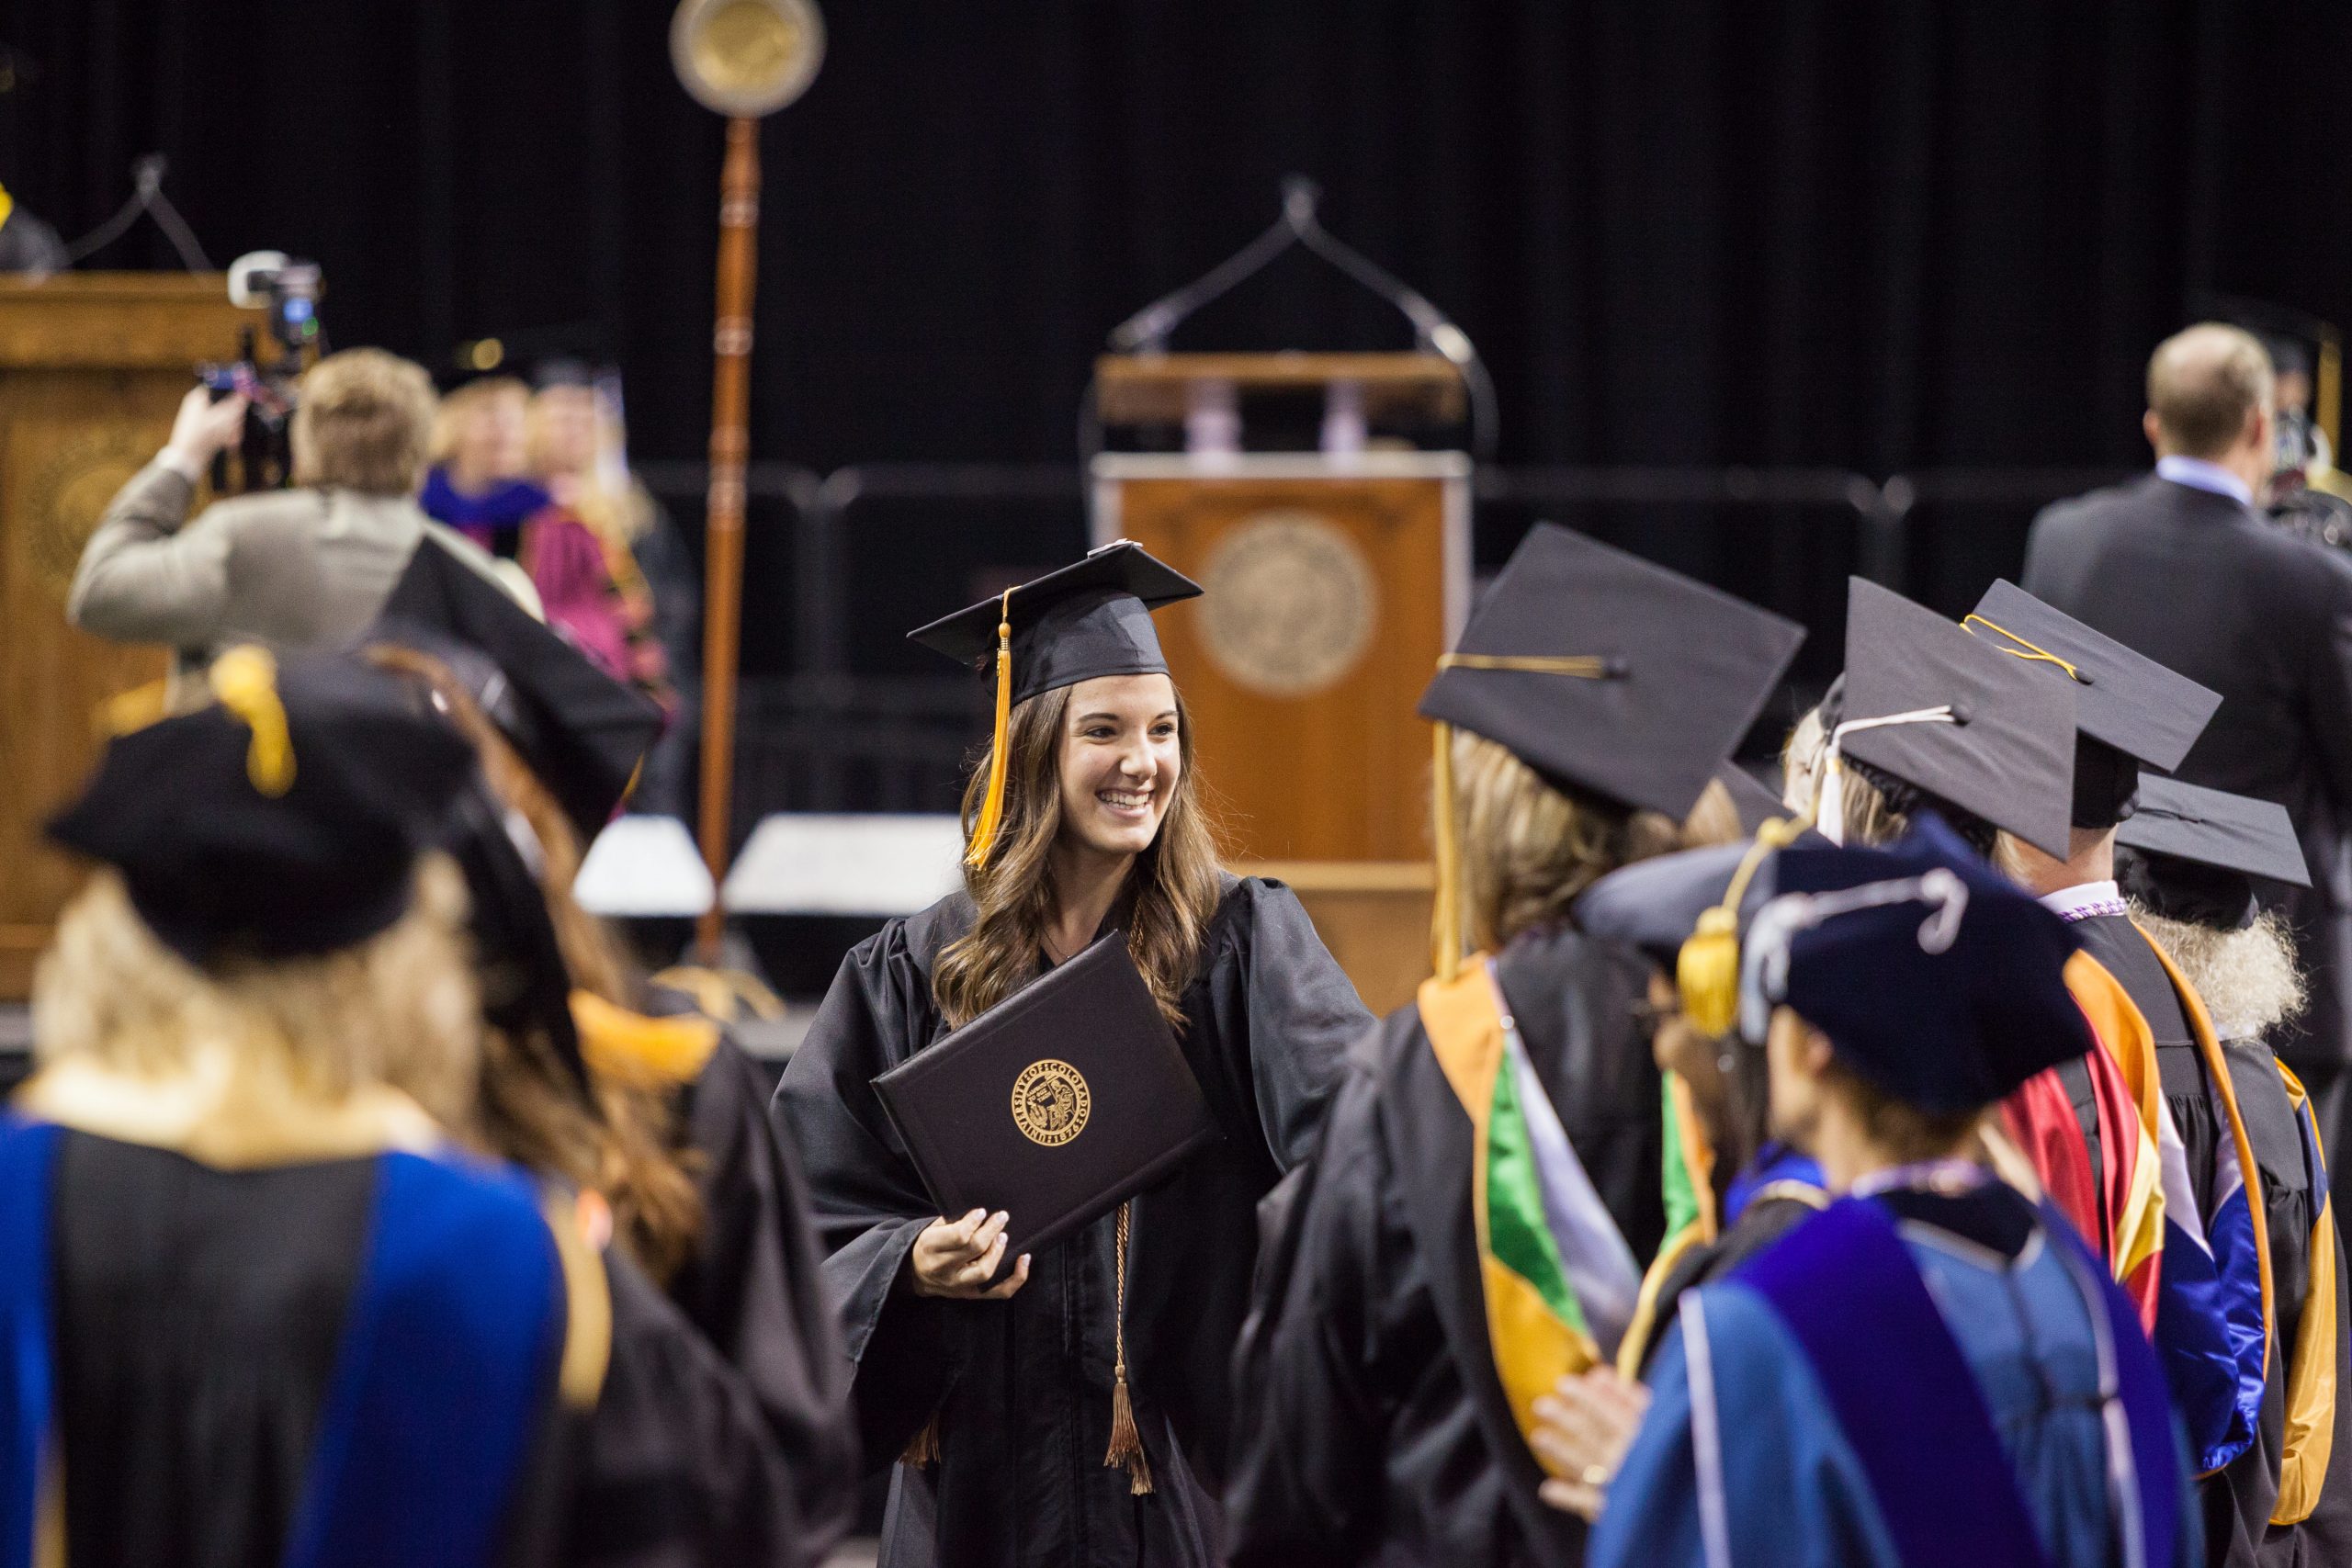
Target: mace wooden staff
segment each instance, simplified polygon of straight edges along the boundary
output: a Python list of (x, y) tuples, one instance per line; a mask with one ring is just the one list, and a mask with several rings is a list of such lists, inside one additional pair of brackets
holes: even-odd
[[(758, 120), (805, 93), (821, 62), (824, 40), (821, 18), (811, 0), (684, 0), (673, 17), (670, 39), (673, 66), (689, 93), (707, 107), (729, 117), (722, 173), (713, 345), (715, 360), (707, 499), (699, 842), (714, 882), (723, 883), (731, 849), (731, 804), (749, 434), (748, 412), (760, 190)], [(717, 959), (725, 912), (716, 897), (697, 925), (699, 956), (707, 963)]]

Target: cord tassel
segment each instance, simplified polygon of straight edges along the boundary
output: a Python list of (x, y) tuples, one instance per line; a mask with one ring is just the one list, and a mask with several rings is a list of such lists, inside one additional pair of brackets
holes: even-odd
[(1106, 1468), (1125, 1467), (1129, 1474), (1131, 1495), (1148, 1495), (1155, 1490), (1133, 1412), (1124, 1346), (1125, 1295), (1130, 1228), (1130, 1205), (1123, 1203), (1116, 1215), (1116, 1319), (1114, 1328), (1114, 1377), (1110, 1438), (1103, 1463)]
[(1431, 923), (1432, 966), (1440, 980), (1452, 982), (1460, 968), (1464, 949), (1460, 901), (1458, 854), (1453, 760), (1453, 727), (1440, 721), (1434, 725), (1433, 778), (1434, 886)]
[(900, 1462), (918, 1468), (927, 1467), (937, 1462), (942, 1456), (941, 1413), (935, 1410), (909, 1441), (900, 1456)]
[(987, 865), (1000, 828), (1007, 780), (1010, 698), (1012, 681), (1009, 611), (1012, 590), (1008, 589), (1001, 599), (996, 668), (996, 694), (989, 779), (966, 857), (966, 865), (977, 869)]

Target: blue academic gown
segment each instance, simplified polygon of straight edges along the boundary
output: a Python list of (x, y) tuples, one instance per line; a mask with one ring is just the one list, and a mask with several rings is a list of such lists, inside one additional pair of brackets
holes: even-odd
[[(1903, 1224), (1902, 1238), (1984, 1396), (2052, 1568), (2100, 1568), (2120, 1561), (2108, 1484), (2108, 1449), (2098, 1400), (2098, 1374), (2091, 1319), (2079, 1287), (2047, 1235), (2036, 1235), (2011, 1258), (1963, 1236), (1914, 1221)], [(1741, 1568), (1901, 1568), (1902, 1562), (1860, 1459), (1838, 1421), (1812, 1363), (1784, 1321), (1758, 1292), (1736, 1276), (1696, 1292), (1712, 1370), (1732, 1562)], [(1711, 1563), (1703, 1543), (1686, 1304), (1652, 1363), (1650, 1411), (1613, 1483), (1588, 1553), (1589, 1568)], [(2180, 1528), (2165, 1568), (2188, 1568), (2203, 1560), (2194, 1488), (2178, 1484)]]

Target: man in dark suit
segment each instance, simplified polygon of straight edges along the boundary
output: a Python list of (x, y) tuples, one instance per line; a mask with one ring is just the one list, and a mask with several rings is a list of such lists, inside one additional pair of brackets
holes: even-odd
[[(2272, 367), (2259, 342), (2239, 329), (2210, 323), (2191, 327), (2161, 344), (2149, 364), (2144, 430), (2159, 458), (2154, 475), (2046, 508), (2031, 525), (2023, 585), (2037, 596), (2224, 696), (2215, 717), (2178, 769), (2185, 781), (2283, 803), (2294, 819), (2314, 883), (2309, 891), (2281, 889), (2278, 903), (2292, 922), (2312, 997), (2299, 1026), (2279, 1032), (2279, 1053), (2312, 1091), (2331, 1156), (2352, 1146), (2346, 1085), (2352, 1082), (2352, 560), (2271, 525), (2254, 509), (2272, 467)], [(2339, 1200), (2352, 1198), (2352, 1155), (2343, 1156), (2331, 1173)]]

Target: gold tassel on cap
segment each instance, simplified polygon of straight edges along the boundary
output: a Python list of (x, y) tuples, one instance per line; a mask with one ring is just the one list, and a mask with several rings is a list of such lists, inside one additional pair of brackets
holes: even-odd
[(1114, 1347), (1114, 1376), (1110, 1438), (1103, 1463), (1107, 1469), (1124, 1465), (1129, 1475), (1131, 1495), (1148, 1495), (1155, 1490), (1133, 1412), (1124, 1346), (1124, 1310), (1130, 1230), (1130, 1204), (1123, 1203), (1116, 1213), (1116, 1269)]
[(209, 679), (212, 692), (221, 706), (246, 725), (252, 732), (247, 766), (249, 779), (259, 793), (274, 799), (287, 795), (295, 778), (295, 765), (287, 715), (276, 685), (277, 668), (273, 657), (260, 647), (246, 644), (221, 654), (210, 666)]
[[(1464, 953), (1453, 756), (1453, 726), (1440, 720), (1433, 727), (1434, 889), (1431, 927), (1432, 966), (1440, 981), (1451, 982), (1458, 974)], [(1624, 674), (1622, 660), (1590, 655), (1496, 655), (1448, 652), (1437, 660), (1438, 671), (1466, 670), (1550, 674), (1577, 679), (1602, 680)]]
[(1002, 596), (996, 662), (996, 695), (989, 780), (964, 862), (975, 870), (987, 864), (1001, 824), (1007, 777), (1010, 701), (1012, 681), (1009, 613), (1012, 590), (1008, 589)]
[(1676, 980), (1683, 1014), (1702, 1032), (1713, 1038), (1728, 1032), (1737, 1013), (1739, 975), (1738, 909), (1749, 881), (1766, 855), (1792, 842), (1808, 825), (1804, 819), (1772, 818), (1762, 824), (1730, 881), (1721, 902), (1702, 913), (1694, 931), (1677, 952)]

